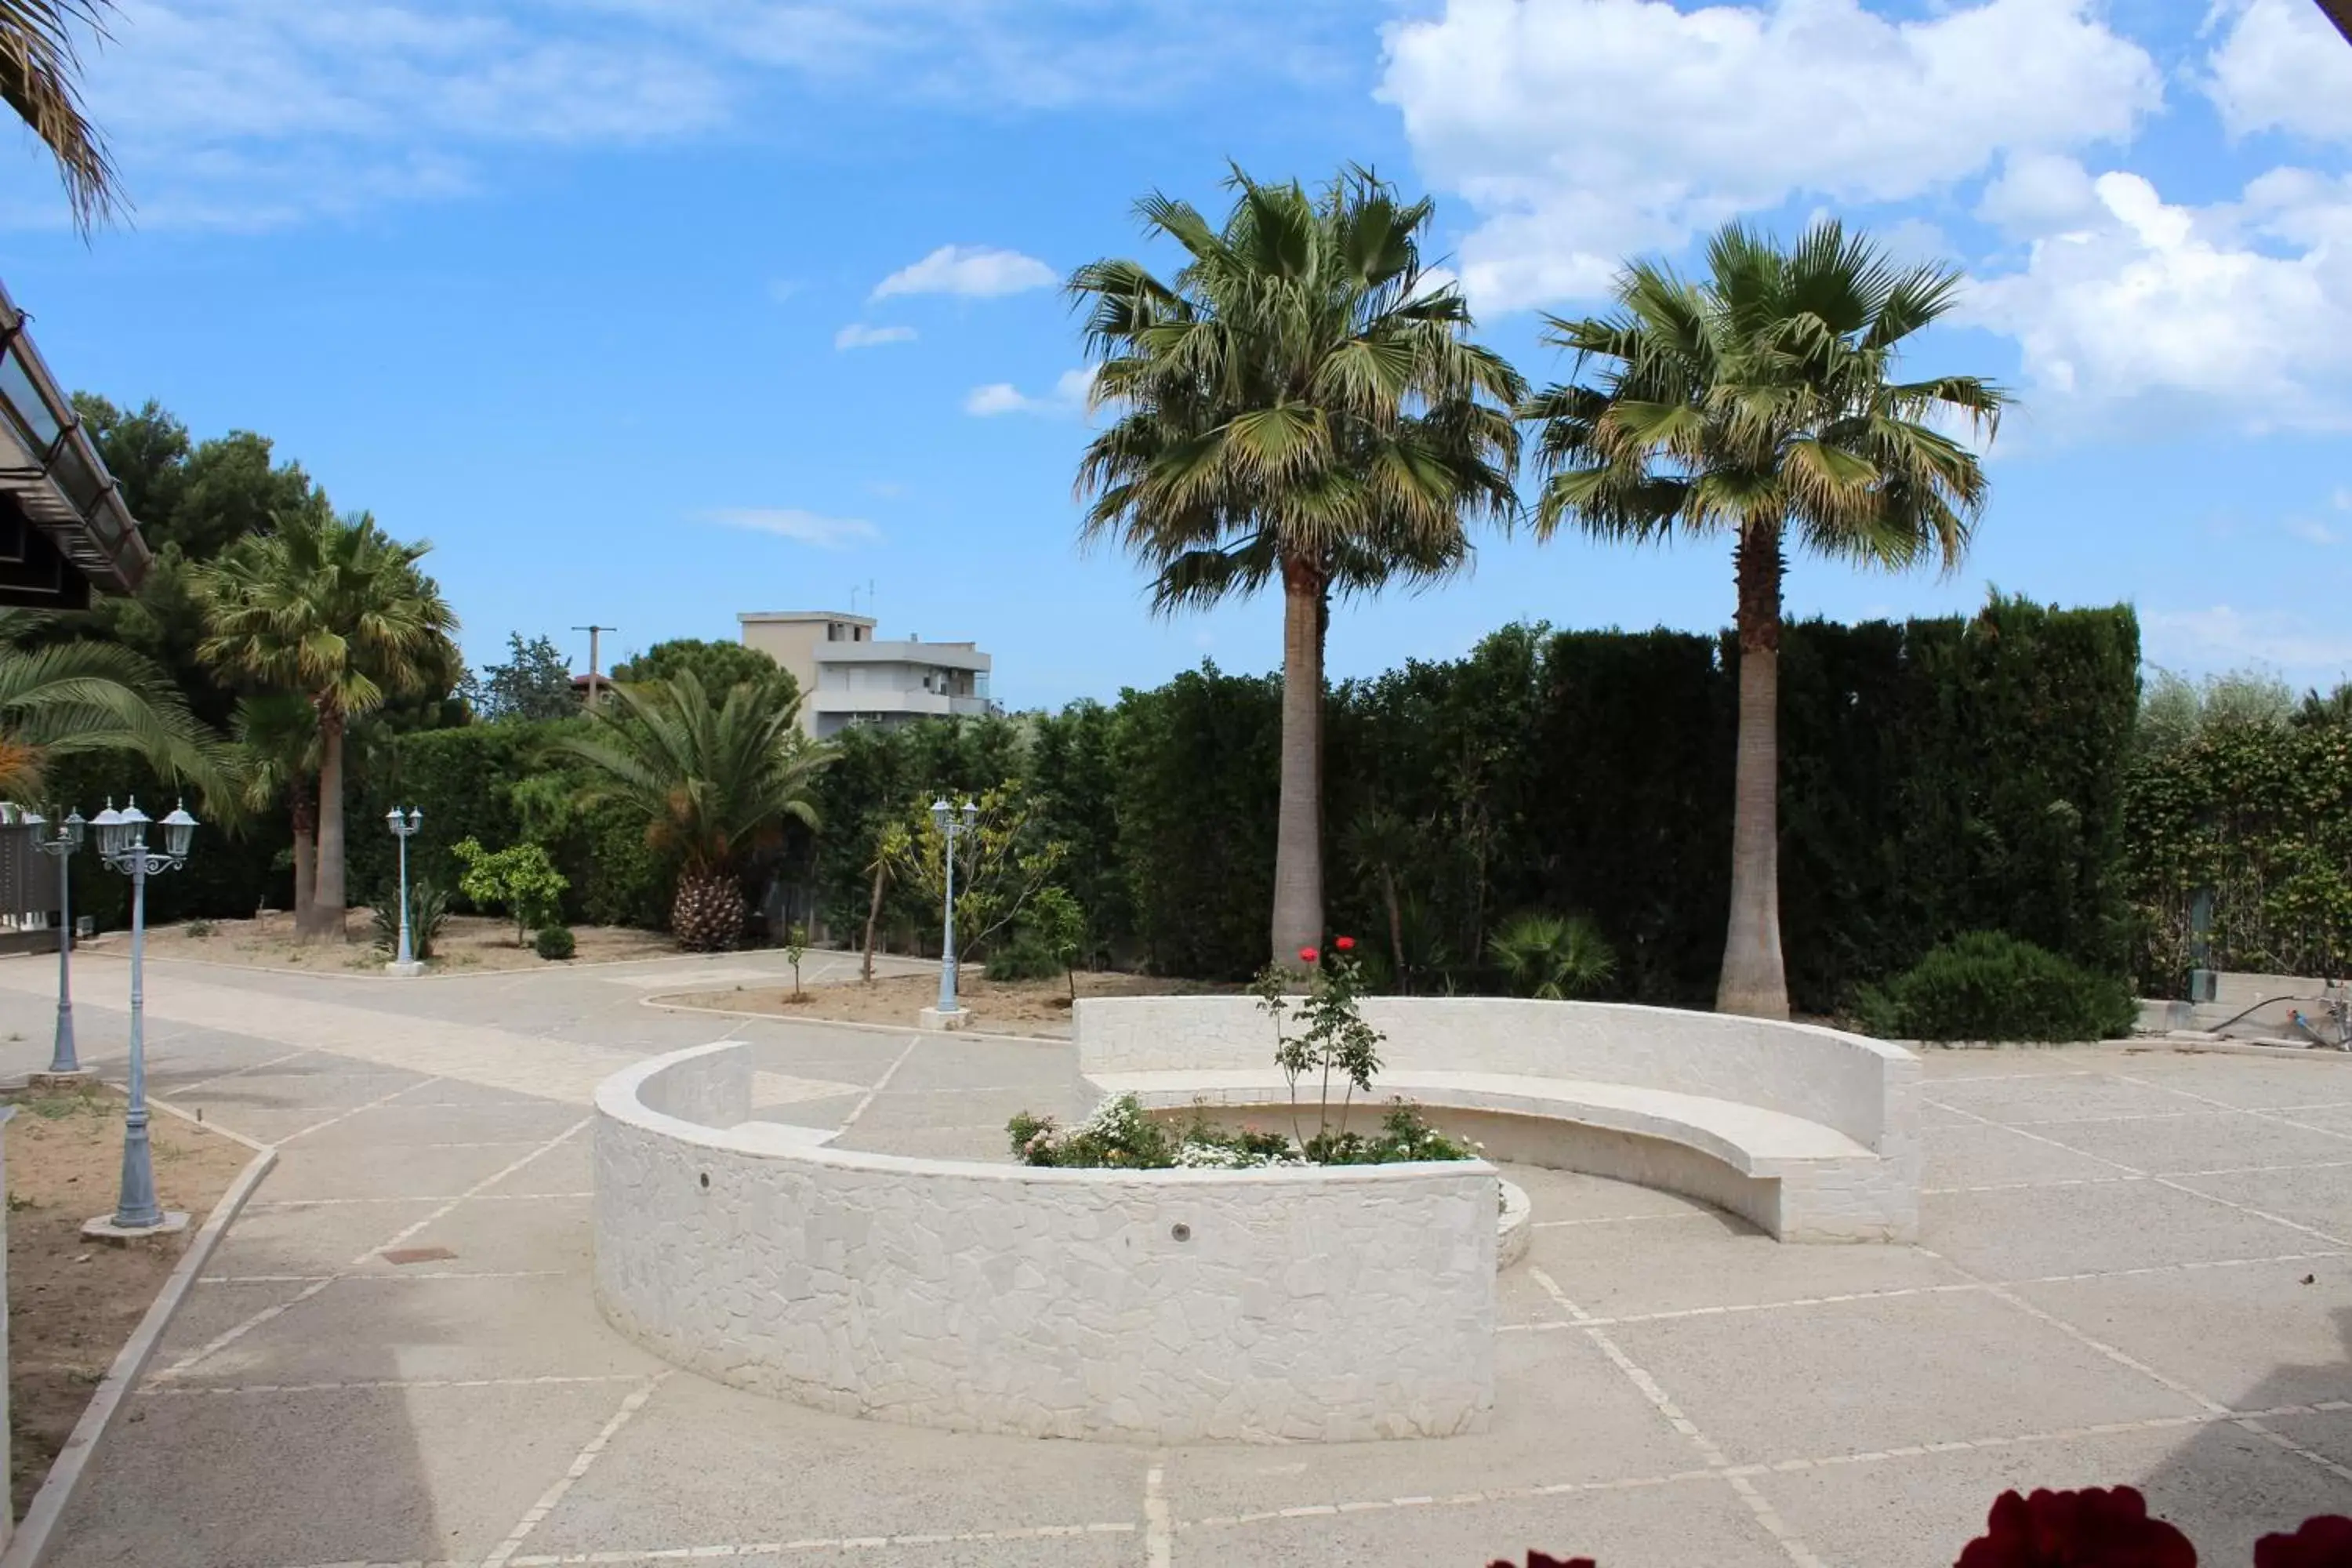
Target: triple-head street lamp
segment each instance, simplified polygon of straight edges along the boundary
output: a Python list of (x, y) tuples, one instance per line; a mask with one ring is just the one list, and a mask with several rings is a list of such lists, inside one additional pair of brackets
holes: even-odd
[(44, 833), (48, 825), (38, 813), (26, 809), (18, 820), (34, 830), (33, 847), (58, 859), (59, 868), (58, 945), (58, 987), (52, 1062), (47, 1070), (50, 1077), (79, 1076), (82, 1072), (78, 1061), (71, 1005), (70, 964), (73, 931), (70, 906), (70, 859), (84, 843), (87, 824), (77, 810), (70, 813), (51, 836)]
[(943, 942), (940, 988), (937, 1011), (940, 1027), (954, 1027), (962, 1021), (956, 991), (958, 979), (954, 926), (956, 842), (959, 833), (973, 828), (979, 812), (976, 805), (967, 800), (959, 809), (943, 798), (935, 800), (930, 809), (934, 824), (942, 831), (945, 842), (945, 899)]
[(411, 934), (407, 862), (407, 841), (421, 829), (422, 813), (420, 808), (411, 807), (405, 815), (395, 805), (386, 815), (387, 826), (399, 841), (399, 907), (397, 958), (388, 966), (395, 974), (413, 975), (421, 973), (423, 966), (413, 957)]
[(184, 864), (197, 822), (181, 805), (162, 820), (163, 848), (150, 848), (147, 834), (152, 821), (137, 808), (134, 798), (124, 811), (116, 811), (110, 803), (89, 825), (97, 829), (99, 855), (107, 867), (130, 877), (132, 884), (128, 1103), (121, 1190), (116, 1212), (112, 1216), (90, 1221), (84, 1234), (113, 1237), (141, 1235), (186, 1223), (184, 1215), (167, 1216), (159, 1205), (153, 1180), (144, 1078), (143, 1011), (144, 889), (147, 878)]

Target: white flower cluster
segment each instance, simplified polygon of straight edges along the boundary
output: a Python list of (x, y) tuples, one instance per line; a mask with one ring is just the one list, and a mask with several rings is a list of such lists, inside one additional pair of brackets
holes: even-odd
[(1179, 1145), (1175, 1157), (1177, 1167), (1192, 1169), (1250, 1169), (1303, 1165), (1307, 1162), (1296, 1156), (1252, 1153), (1223, 1144), (1188, 1141)]

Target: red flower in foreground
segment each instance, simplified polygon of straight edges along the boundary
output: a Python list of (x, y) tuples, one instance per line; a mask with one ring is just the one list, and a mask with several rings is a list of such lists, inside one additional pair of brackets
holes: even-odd
[(1335, 949), (1342, 952), (1351, 952), (1356, 944), (1352, 937), (1343, 935), (1337, 938), (1334, 942)]
[[(1532, 1549), (1527, 1553), (1525, 1568), (1595, 1568), (1594, 1560), (1587, 1558), (1558, 1559)], [(1508, 1560), (1498, 1559), (1490, 1563), (1489, 1568), (1520, 1568)]]
[(2254, 1568), (2352, 1568), (2352, 1520), (2340, 1516), (2315, 1516), (2306, 1521), (2295, 1534), (2272, 1534), (2259, 1539), (2254, 1549)]
[[(2196, 1549), (2180, 1531), (2166, 1521), (2148, 1518), (2143, 1495), (2130, 1487), (2068, 1491), (2037, 1490), (2026, 1498), (2012, 1490), (2002, 1494), (1991, 1507), (1986, 1534), (1968, 1543), (1956, 1568), (2196, 1568)], [(2280, 1568), (2301, 1568), (2303, 1559), (2281, 1558)]]
[(1319, 961), (1319, 954), (1317, 949), (1311, 946), (1302, 947), (1297, 952), (1301, 963), (1311, 964)]

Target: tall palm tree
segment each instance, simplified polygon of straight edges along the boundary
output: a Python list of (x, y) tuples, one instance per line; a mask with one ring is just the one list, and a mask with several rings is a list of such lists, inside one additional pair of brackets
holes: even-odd
[(798, 728), (799, 695), (779, 703), (772, 685), (739, 682), (716, 701), (692, 670), (683, 668), (667, 680), (610, 685), (618, 705), (593, 710), (590, 733), (560, 737), (551, 749), (591, 764), (604, 778), (584, 793), (590, 801), (614, 798), (628, 802), (646, 816), (648, 845), (677, 858), (681, 870), (672, 909), (672, 932), (690, 951), (716, 951), (737, 945), (746, 916), (739, 876), (747, 853), (780, 841), (786, 819), (818, 826), (811, 792), (816, 772), (833, 760), (830, 746), (808, 740)]
[(81, 640), (50, 641), (29, 647), (26, 640), (47, 626), (47, 618), (36, 612), (0, 609), (0, 797), (30, 803), (39, 800), (47, 768), (58, 759), (95, 752), (128, 752), (143, 759), (166, 781), (192, 784), (218, 797), (229, 774), (217, 741), (189, 712), (181, 694), (152, 662), (120, 644)]
[(118, 174), (102, 135), (86, 116), (79, 94), (80, 62), (73, 29), (84, 26), (102, 40), (113, 0), (0, 0), (0, 96), (50, 151), (64, 182), (79, 227), (85, 231), (115, 214), (122, 205)]
[(252, 813), (267, 812), (283, 799), (289, 808), (292, 843), (293, 905), (297, 931), (307, 930), (314, 900), (319, 795), (315, 787), (320, 765), (320, 733), (316, 712), (307, 699), (293, 691), (274, 691), (239, 700), (232, 721), (237, 756), (241, 764), (243, 805)]
[(416, 567), (430, 543), (404, 544), (390, 538), (363, 512), (339, 518), (319, 506), (276, 521), (274, 532), (247, 538), (205, 569), (201, 580), (210, 629), (199, 655), (216, 668), (305, 698), (315, 715), (319, 744), (316, 872), (309, 921), (297, 926), (307, 938), (345, 937), (344, 767), (346, 733), (352, 721), (418, 687), (435, 671), (454, 668), (446, 645), (458, 624), (433, 580)]
[(1105, 259), (1079, 268), (1068, 287), (1088, 308), (1087, 347), (1098, 366), (1092, 398), (1118, 416), (1087, 447), (1077, 482), (1089, 501), (1084, 537), (1116, 540), (1154, 574), (1154, 609), (1164, 612), (1280, 583), (1285, 605), (1280, 797), (1270, 950), (1278, 964), (1320, 939), (1322, 920), (1320, 784), (1324, 639), (1330, 595), (1372, 591), (1391, 581), (1430, 583), (1467, 559), (1466, 516), (1510, 517), (1518, 438), (1509, 412), (1525, 385), (1504, 359), (1470, 340), (1471, 315), (1458, 289), (1424, 270), (1421, 243), (1434, 209), (1426, 199), (1408, 204), (1367, 171), (1351, 168), (1312, 195), (1298, 184), (1261, 184), (1234, 170), (1235, 203), (1220, 227), (1188, 204), (1156, 194), (1138, 205), (1148, 235), (1176, 240), (1188, 258), (1165, 282), (1134, 260)]
[(1523, 411), (1541, 426), (1537, 461), (1548, 478), (1535, 510), (1539, 538), (1570, 521), (1598, 538), (1645, 542), (1729, 534), (1735, 545), (1739, 683), (1731, 905), (1717, 1005), (1723, 1011), (1784, 1018), (1789, 1009), (1780, 937), (1777, 843), (1777, 665), (1788, 542), (1832, 558), (1897, 571), (1936, 558), (1948, 570), (1961, 559), (1988, 487), (1978, 458), (1935, 425), (1959, 418), (1989, 440), (2007, 398), (1994, 384), (1969, 375), (1894, 380), (1903, 344), (1949, 310), (1962, 278), (1943, 265), (1898, 268), (1874, 243), (1828, 220), (1812, 226), (1790, 248), (1735, 222), (1711, 239), (1705, 280), (1686, 280), (1659, 263), (1633, 262), (1617, 281), (1613, 313), (1578, 321), (1548, 318), (1547, 341), (1575, 354), (1575, 382), (1545, 389)]

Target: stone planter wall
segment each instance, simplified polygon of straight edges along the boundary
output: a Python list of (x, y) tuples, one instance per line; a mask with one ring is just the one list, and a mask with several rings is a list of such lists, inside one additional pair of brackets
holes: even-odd
[(594, 1154), (595, 1289), (614, 1326), (672, 1362), (734, 1385), (840, 1412), (931, 1426), (1048, 1436), (1177, 1442), (1360, 1439), (1448, 1435), (1483, 1428), (1492, 1401), (1497, 1176), (1486, 1163), (1242, 1173), (1063, 1171), (836, 1151), (771, 1124), (745, 1124), (758, 1047), (734, 1041), (660, 1057), (608, 1079), (598, 1094)]

